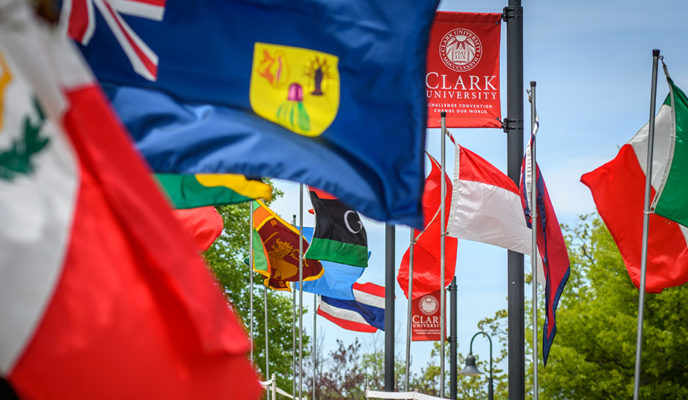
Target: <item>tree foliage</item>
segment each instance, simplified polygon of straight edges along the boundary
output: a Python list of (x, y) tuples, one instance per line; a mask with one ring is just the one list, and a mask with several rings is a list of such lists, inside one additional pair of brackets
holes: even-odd
[[(221, 235), (204, 255), (206, 261), (217, 280), (222, 287), (227, 298), (249, 332), (251, 323), (253, 326), (253, 340), (254, 364), (261, 375), (266, 379), (265, 352), (264, 296), (266, 292), (262, 276), (256, 273), (250, 272), (247, 264), (249, 236), (249, 202), (240, 204), (216, 207), (224, 219), (224, 229)], [(291, 392), (292, 384), (292, 324), (293, 318), (292, 295), (286, 292), (277, 292), (267, 289), (269, 374), (276, 374), (278, 387)], [(250, 318), (250, 274), (253, 274), (253, 319)], [(304, 334), (304, 357), (309, 357), (309, 336)]]
[[(638, 291), (631, 282), (620, 254), (610, 234), (599, 218), (587, 215), (581, 217), (580, 223), (574, 228), (565, 227), (571, 264), (571, 277), (562, 296), (557, 312), (557, 332), (546, 367), (539, 366), (540, 388), (543, 399), (615, 399), (632, 397), (634, 372), (638, 303)], [(644, 399), (687, 399), (688, 393), (688, 286), (683, 285), (655, 294), (646, 294), (645, 298), (642, 365), (640, 397)], [(543, 322), (541, 318), (537, 325), (542, 329)]]

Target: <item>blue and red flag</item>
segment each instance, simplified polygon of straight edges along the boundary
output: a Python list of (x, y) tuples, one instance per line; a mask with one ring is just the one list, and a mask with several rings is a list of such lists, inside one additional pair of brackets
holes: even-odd
[(321, 296), (317, 313), (343, 328), (354, 331), (363, 332), (375, 332), (379, 329), (384, 331), (385, 307), (385, 287), (371, 283), (354, 283), (353, 288), (354, 300), (345, 300), (325, 296)]
[(426, 51), (430, 28), (438, 1), (397, 0), (392, 6), (383, 0), (204, 0), (191, 2), (180, 0), (64, 0), (63, 19), (71, 36), (81, 45), (81, 49), (144, 157), (156, 173), (239, 173), (254, 177), (267, 176), (298, 181), (332, 194), (350, 206), (373, 219), (422, 227), (423, 154), (426, 122), (425, 81)]
[[(546, 313), (543, 331), (543, 361), (545, 365), (556, 333), (556, 310), (560, 298), (570, 274), (570, 264), (566, 244), (553, 207), (543, 178), (539, 168), (536, 163), (537, 215), (537, 241), (538, 251), (542, 259), (545, 278), (545, 301)], [(521, 180), (519, 189), (528, 227), (532, 229), (532, 217), (530, 199), (530, 188), (532, 184), (532, 174), (530, 168), (530, 143), (521, 167)], [(534, 133), (531, 137), (531, 144), (534, 139)]]

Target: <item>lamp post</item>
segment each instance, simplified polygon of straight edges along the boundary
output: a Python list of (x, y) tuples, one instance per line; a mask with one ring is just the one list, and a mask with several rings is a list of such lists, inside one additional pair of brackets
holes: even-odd
[(491, 338), (486, 332), (480, 331), (473, 335), (470, 342), (469, 350), (469, 354), (466, 358), (466, 362), (465, 367), (458, 373), (467, 376), (478, 376), (483, 373), (476, 367), (476, 360), (472, 353), (472, 349), (473, 341), (475, 337), (481, 334), (487, 337), (489, 341), (490, 349), (490, 367), (488, 383), (488, 400), (493, 400), (493, 370), (492, 343)]

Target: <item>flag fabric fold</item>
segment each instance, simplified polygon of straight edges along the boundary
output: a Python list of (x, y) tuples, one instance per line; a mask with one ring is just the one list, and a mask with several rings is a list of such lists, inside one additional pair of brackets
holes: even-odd
[(174, 216), (180, 223), (193, 239), (198, 251), (206, 251), (221, 234), (224, 227), (224, 222), (221, 216), (213, 206), (206, 206), (197, 208), (173, 210)]
[(294, 180), (329, 192), (367, 216), (388, 222), (420, 226), (426, 111), (424, 83), (427, 45), (430, 27), (438, 1), (399, 0), (391, 8), (381, 3), (358, 0), (332, 2), (323, 0), (239, 1), (207, 1), (190, 6), (183, 0), (158, 1), (149, 13), (134, 13), (130, 3), (110, 0), (66, 0), (64, 20), (68, 31), (78, 42), (139, 149), (156, 173), (238, 173)]
[(322, 316), (341, 327), (345, 329), (360, 332), (375, 332), (379, 329), (384, 331), (385, 301), (385, 287), (370, 283), (354, 283), (353, 288), (354, 300), (344, 300), (325, 296), (321, 296), (317, 313)]
[[(290, 282), (299, 282), (299, 247), (300, 231), (282, 219), (265, 205), (262, 201), (256, 199), (253, 203), (253, 270), (265, 277), (264, 285), (272, 289), (290, 291), (291, 287)], [(306, 281), (318, 279), (323, 275), (324, 271), (322, 264), (317, 260), (303, 259), (303, 280)], [(304, 252), (308, 249), (308, 243), (304, 236), (302, 248)]]
[[(610, 232), (621, 254), (632, 282), (638, 288), (640, 283), (641, 255), (647, 153), (649, 124), (645, 124), (619, 151), (614, 159), (581, 177), (581, 181), (590, 189), (599, 213)], [(673, 198), (675, 185), (685, 186), (685, 181), (678, 178), (685, 175), (685, 171), (675, 171), (677, 167), (684, 164), (685, 160), (675, 160), (685, 154), (686, 108), (685, 96), (669, 79), (670, 95), (656, 114), (651, 185), (651, 195), (654, 202), (657, 188), (663, 187), (662, 198), (657, 201), (656, 212), (663, 210), (680, 220), (681, 200)], [(649, 222), (647, 254), (646, 291), (656, 293), (668, 288), (688, 282), (688, 228), (657, 214), (650, 214)], [(677, 214), (670, 210), (674, 205), (679, 207)]]
[(70, 43), (36, 23), (26, 3), (0, 0), (3, 15), (0, 23), (0, 215), (0, 321), (0, 374), (13, 386), (20, 398), (186, 399), (195, 397), (257, 399), (262, 392), (254, 371), (245, 354), (251, 343), (189, 239), (174, 218), (167, 204), (91, 76)]
[[(540, 169), (536, 164), (535, 183), (536, 193), (537, 246), (542, 262), (542, 269), (538, 268), (538, 274), (545, 273), (537, 278), (540, 284), (544, 281), (545, 293), (545, 318), (543, 332), (543, 361), (545, 365), (556, 333), (556, 311), (559, 300), (570, 275), (570, 264), (565, 241)], [(531, 193), (531, 188), (533, 184), (530, 148), (536, 134), (533, 132), (522, 163), (520, 188), (521, 200), (528, 228), (532, 228)]]
[(323, 260), (360, 267), (366, 267), (368, 262), (367, 234), (358, 213), (340, 201), (335, 197), (325, 192), (309, 187), (309, 193), (315, 212), (315, 230), (307, 252), (303, 256), (312, 259)]
[[(440, 289), (441, 239), (441, 166), (433, 157), (428, 154), (432, 166), (431, 171), (425, 182), (425, 188), (423, 196), (423, 207), (426, 221), (424, 231), (414, 231), (415, 239), (413, 263), (413, 291), (412, 295), (414, 299), (434, 292)], [(455, 273), (457, 246), (456, 238), (445, 236), (445, 287), (451, 282)], [(408, 296), (410, 248), (404, 253), (397, 276), (397, 280), (405, 295)], [(445, 222), (449, 215), (452, 198), (452, 185), (449, 177), (445, 174), (446, 189), (445, 204)]]
[(270, 186), (258, 180), (249, 179), (242, 175), (231, 174), (154, 174), (175, 209), (184, 209), (215, 205), (233, 204), (256, 199), (270, 200), (272, 196), (272, 190)]
[[(667, 140), (669, 149), (661, 154), (659, 159), (653, 158), (653, 171), (657, 168), (660, 178), (657, 184), (657, 192), (652, 201), (651, 210), (657, 214), (680, 224), (684, 227), (688, 227), (688, 180), (688, 99), (683, 91), (677, 87), (669, 76), (665, 64), (664, 69), (667, 76), (670, 92), (662, 107), (669, 107), (671, 111), (671, 122), (667, 125), (660, 125), (655, 127), (655, 142)], [(653, 180), (656, 175), (653, 173)]]

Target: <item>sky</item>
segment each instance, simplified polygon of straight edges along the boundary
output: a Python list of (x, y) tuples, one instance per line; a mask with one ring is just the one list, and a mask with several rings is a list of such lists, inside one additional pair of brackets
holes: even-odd
[[(595, 208), (590, 192), (580, 181), (580, 176), (611, 160), (617, 152), (649, 119), (652, 49), (660, 49), (673, 80), (679, 87), (688, 88), (688, 27), (683, 19), (688, 12), (688, 4), (685, 0), (629, 1), (614, 0), (565, 2), (541, 0), (524, 1), (524, 130), (528, 133), (530, 125), (530, 108), (525, 90), (531, 81), (537, 81), (536, 96), (540, 125), (538, 134), (537, 157), (560, 223), (575, 225), (580, 214), (593, 212)], [(459, 240), (456, 273), (458, 288), (458, 328), (459, 352), (467, 354), (470, 337), (478, 331), (477, 322), (507, 307), (507, 251), (494, 246)], [(458, 143), (477, 153), (506, 173), (507, 136), (501, 129), (450, 129)], [(384, 285), (384, 224), (364, 218), (371, 252), (370, 265), (358, 281)], [(359, 334), (341, 329), (323, 318), (318, 318), (318, 334), (324, 334), (324, 354), (336, 347), (335, 338), (341, 338), (348, 344), (358, 337), (364, 351), (384, 348), (384, 332)], [(476, 12), (501, 12), (508, 0), (442, 0), (438, 10)], [(403, 361), (405, 357), (407, 299), (396, 284), (395, 316), (396, 357)], [(272, 208), (289, 221), (299, 208), (298, 184), (277, 180), (277, 187), (286, 194), (272, 204)], [(412, 370), (418, 373), (430, 360), (431, 342), (413, 342), (412, 347)], [(506, 23), (502, 23), (501, 70), (502, 116), (506, 117)], [(397, 267), (409, 244), (409, 228), (397, 226), (395, 263)], [(439, 129), (427, 129), (427, 150), (438, 159), (440, 154)], [(669, 91), (661, 67), (658, 76), (657, 103), (661, 104)], [(473, 350), (479, 359), (487, 359), (489, 347), (486, 340), (477, 338)], [(304, 226), (313, 226), (313, 217), (306, 212), (312, 206), (304, 191)], [(453, 145), (447, 140), (447, 170), (451, 176), (454, 160)], [(304, 318), (305, 331), (312, 333), (312, 313)], [(304, 304), (312, 310), (313, 294), (304, 293)], [(526, 273), (530, 273), (528, 257), (524, 257)], [(530, 298), (530, 286), (525, 287), (526, 300)]]

